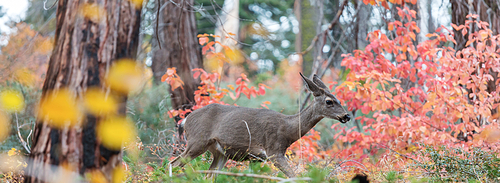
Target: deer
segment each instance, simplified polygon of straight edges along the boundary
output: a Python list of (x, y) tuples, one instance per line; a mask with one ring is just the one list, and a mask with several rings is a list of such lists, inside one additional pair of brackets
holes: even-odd
[[(223, 168), (228, 160), (243, 161), (247, 160), (256, 161), (265, 161), (269, 160), (288, 177), (292, 178), (296, 176), (295, 172), (289, 164), (285, 154), (288, 147), (303, 136), (325, 117), (339, 121), (343, 123), (350, 121), (351, 117), (342, 106), (340, 102), (334, 95), (329, 92), (329, 88), (324, 84), (318, 76), (314, 74), (312, 80), (307, 78), (301, 73), (299, 73), (303, 80), (307, 90), (311, 92), (314, 98), (314, 102), (298, 113), (294, 115), (287, 115), (268, 109), (259, 109), (217, 104), (211, 104), (194, 111), (184, 118), (178, 128), (183, 128), (187, 145), (186, 150), (169, 163), (171, 173), (171, 167), (183, 167), (186, 163), (208, 151), (212, 154), (213, 159), (209, 169), (219, 171)], [(206, 177), (216, 178), (217, 174), (208, 173)]]

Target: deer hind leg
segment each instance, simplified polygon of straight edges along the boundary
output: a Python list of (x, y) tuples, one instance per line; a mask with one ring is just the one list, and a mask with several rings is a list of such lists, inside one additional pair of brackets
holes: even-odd
[(212, 145), (215, 141), (216, 140), (211, 140), (207, 141), (201, 141), (190, 143), (189, 141), (186, 150), (178, 157), (173, 160), (173, 161), (168, 164), (170, 164), (174, 167), (178, 166), (182, 167), (188, 162), (206, 152), (208, 148), (208, 146)]
[[(218, 142), (216, 142), (211, 146), (210, 146), (208, 150), (212, 153), (213, 157), (213, 160), (209, 169), (210, 170), (220, 170), (224, 168), (225, 164), (228, 160), (228, 159), (224, 154), (224, 152), (222, 148)], [(210, 173), (208, 174), (207, 174), (206, 178), (210, 178), (214, 181), (218, 174), (214, 173)]]

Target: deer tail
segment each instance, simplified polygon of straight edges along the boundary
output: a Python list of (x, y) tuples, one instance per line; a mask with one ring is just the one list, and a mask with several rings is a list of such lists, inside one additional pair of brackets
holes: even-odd
[(178, 126), (178, 130), (177, 128), (179, 137), (180, 138), (182, 139), (183, 138), (184, 128), (184, 127), (187, 117), (183, 119), (182, 119), (180, 124)]

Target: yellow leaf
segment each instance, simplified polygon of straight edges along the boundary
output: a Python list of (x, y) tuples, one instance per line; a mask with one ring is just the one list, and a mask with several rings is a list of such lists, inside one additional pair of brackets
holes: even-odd
[(108, 95), (99, 89), (97, 88), (92, 88), (87, 90), (84, 97), (85, 97), (84, 103), (87, 110), (91, 113), (97, 116), (103, 115), (107, 115), (115, 113), (118, 109), (118, 105), (116, 100), (112, 95)]
[(141, 9), (142, 8), (143, 0), (130, 0), (133, 5), (134, 3), (134, 7), (137, 9)]
[(225, 56), (229, 59), (230, 63), (234, 65), (238, 65), (244, 62), (244, 58), (239, 50), (230, 48), (228, 47), (224, 47)]
[(106, 78), (106, 82), (113, 90), (127, 94), (132, 91), (139, 89), (142, 83), (143, 75), (143, 70), (134, 60), (128, 59), (121, 59), (123, 60), (116, 61), (110, 69), (108, 76)]
[(481, 41), (483, 41), (487, 38), (489, 34), (488, 31), (484, 30), (480, 30), (479, 32)]
[(115, 183), (120, 183), (125, 182), (126, 178), (126, 176), (124, 168), (121, 166), (117, 166), (113, 171), (112, 178), (112, 182)]
[(102, 172), (98, 170), (94, 170), (92, 171), (88, 174), (89, 178), (89, 182), (92, 183), (107, 183), (108, 181), (107, 182), (106, 178)]
[(103, 146), (113, 150), (120, 150), (123, 144), (128, 143), (133, 141), (136, 136), (136, 132), (134, 124), (130, 120), (125, 117), (110, 117), (100, 122), (97, 128), (97, 134), (102, 142)]
[(34, 74), (28, 69), (27, 68), (23, 68), (15, 71), (14, 76), (18, 82), (24, 85), (29, 86), (34, 84), (36, 79), (35, 78)]
[(17, 154), (16, 150), (17, 149), (13, 148), (12, 149), (8, 151), (8, 156), (12, 156)]
[(37, 44), (36, 51), (37, 51), (43, 54), (49, 54), (52, 49), (53, 49), (53, 44), (54, 46), (52, 39), (48, 39), (48, 38), (44, 40)]
[(24, 107), (24, 99), (22, 95), (19, 91), (13, 90), (5, 90), (0, 93), (0, 107), (10, 112), (17, 112), (21, 111)]
[(4, 113), (0, 111), (0, 142), (1, 142), (7, 137), (8, 137), (10, 132), (9, 119)]
[(77, 124), (82, 115), (81, 111), (77, 105), (75, 99), (69, 90), (65, 89), (62, 89), (58, 91), (52, 91), (48, 92), (47, 96), (43, 97), (41, 101), (39, 112), (39, 117), (42, 119), (48, 119), (49, 123), (52, 127), (61, 128), (65, 127), (67, 125), (71, 126)]

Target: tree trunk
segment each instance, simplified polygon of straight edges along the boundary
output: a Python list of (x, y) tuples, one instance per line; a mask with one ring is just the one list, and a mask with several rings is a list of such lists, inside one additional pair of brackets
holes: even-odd
[[(131, 4), (131, 1), (95, 0), (96, 7), (102, 8), (101, 16), (85, 17), (81, 13), (86, 5), (78, 0), (59, 0), (56, 19), (55, 47), (50, 58), (49, 65), (43, 88), (42, 97), (64, 88), (69, 89), (78, 99), (90, 87), (99, 87), (107, 91), (108, 87), (103, 86), (103, 80), (111, 64), (116, 60), (122, 58), (135, 58), (138, 45), (138, 38), (142, 5)], [(52, 167), (67, 163), (80, 175), (90, 172), (101, 172), (109, 181), (113, 170), (117, 166), (121, 166), (121, 152), (109, 150), (101, 145), (96, 136), (95, 132), (99, 118), (88, 113), (82, 120), (82, 126), (77, 125), (60, 129), (53, 128), (48, 125), (48, 121), (40, 117), (37, 121), (34, 132), (29, 164), (27, 169), (25, 182), (49, 182), (61, 178), (54, 175), (56, 171)], [(121, 105), (119, 111), (120, 115), (125, 115), (126, 96), (121, 96)], [(79, 177), (70, 177), (75, 180)]]
[[(369, 43), (367, 39), (367, 35), (369, 32), (368, 30), (370, 25), (369, 25), (372, 9), (373, 6), (364, 4), (364, 3), (360, 1), (355, 4), (359, 10), (358, 11), (356, 15), (356, 22), (354, 26), (355, 31), (354, 32), (355, 40), (353, 40), (357, 43), (355, 44), (353, 49), (351, 50), (360, 49), (365, 49), (365, 48)], [(340, 67), (340, 62), (339, 65)]]
[(194, 91), (198, 88), (199, 81), (195, 80), (192, 75), (192, 69), (198, 68), (202, 68), (203, 64), (202, 60), (201, 51), (198, 42), (197, 35), (196, 20), (193, 8), (194, 0), (173, 0), (175, 4), (168, 1), (162, 2), (160, 6), (165, 6), (160, 11), (158, 33), (159, 39), (161, 43), (161, 49), (157, 48), (154, 52), (151, 66), (154, 76), (155, 81), (158, 85), (162, 76), (167, 70), (167, 68), (176, 67), (178, 74), (184, 83), (183, 89), (178, 88), (174, 91), (170, 90), (171, 96), (171, 102), (174, 109), (181, 109), (190, 108), (194, 102)]
[[(307, 49), (311, 43), (315, 36), (321, 32), (321, 25), (323, 1), (315, 0), (300, 0), (300, 10), (299, 33), (301, 37), (300, 39), (302, 44), (300, 49), (303, 51)], [(313, 49), (302, 56), (302, 68), (304, 75), (308, 76), (312, 74), (313, 69), (313, 65), (318, 58), (322, 53), (323, 37), (320, 37), (315, 43)]]

